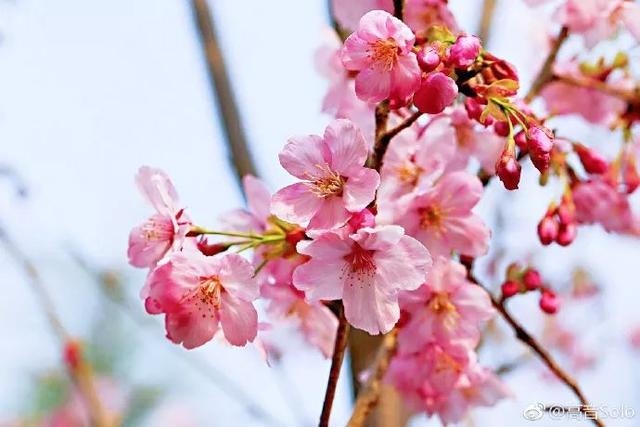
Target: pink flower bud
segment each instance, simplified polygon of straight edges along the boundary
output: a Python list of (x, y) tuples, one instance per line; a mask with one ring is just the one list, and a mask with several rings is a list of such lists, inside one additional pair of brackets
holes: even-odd
[(574, 240), (577, 234), (577, 229), (575, 223), (571, 222), (566, 224), (562, 223), (559, 228), (558, 234), (556, 238), (556, 242), (562, 246), (567, 246), (571, 244)]
[(498, 135), (503, 137), (507, 137), (509, 134), (510, 129), (508, 123), (505, 121), (496, 121), (494, 125), (494, 132)]
[(540, 241), (545, 246), (550, 244), (557, 239), (558, 234), (559, 230), (559, 223), (554, 217), (549, 215), (545, 215), (538, 225), (537, 230)]
[(540, 275), (538, 271), (529, 267), (524, 274), (522, 279), (524, 284), (528, 290), (536, 290), (542, 286), (542, 280)]
[(428, 46), (418, 52), (417, 55), (418, 64), (423, 71), (428, 73), (436, 69), (441, 62), (440, 57), (437, 51), (432, 46)]
[(518, 188), (519, 180), (520, 182), (521, 167), (515, 157), (513, 148), (505, 147), (496, 165), (496, 173), (502, 182), (505, 188), (509, 190), (514, 190)]
[(574, 144), (574, 150), (578, 156), (586, 172), (592, 174), (604, 174), (608, 169), (608, 164), (605, 158), (600, 154), (594, 150), (590, 149), (582, 144)]
[(528, 145), (527, 140), (526, 133), (524, 130), (517, 133), (514, 138), (515, 141), (517, 146), (523, 151), (527, 151), (528, 149)]
[[(500, 58), (496, 57), (488, 52), (484, 52), (483, 57), (484, 65), (488, 65), (491, 77), (495, 80), (510, 80), (519, 81), (519, 77), (515, 68), (512, 64)], [(484, 75), (488, 73), (483, 73)]]
[(547, 314), (553, 314), (557, 313), (560, 307), (560, 301), (554, 292), (545, 289), (542, 293), (539, 303), (540, 308)]
[(566, 194), (564, 194), (561, 199), (561, 203), (557, 210), (557, 213), (561, 224), (567, 224), (575, 222), (575, 205), (571, 197)]
[(509, 298), (515, 295), (519, 292), (520, 288), (520, 287), (519, 283), (513, 280), (508, 280), (501, 285), (501, 290), (503, 298)]
[(549, 129), (539, 126), (533, 126), (528, 129), (527, 136), (527, 141), (529, 150), (533, 152), (548, 153), (552, 150), (553, 146), (553, 133)]
[(220, 243), (209, 244), (206, 237), (202, 237), (198, 239), (196, 244), (199, 251), (204, 255), (208, 256), (212, 256), (222, 252), (228, 249), (228, 246)]
[[(469, 118), (476, 121), (480, 123), (480, 118), (484, 109), (484, 105), (477, 101), (476, 98), (472, 98), (466, 97), (464, 103), (464, 105), (467, 112)], [(484, 123), (482, 123), (485, 127), (492, 124), (494, 120), (492, 116), (486, 116)]]
[(546, 128), (538, 126), (531, 126), (527, 133), (527, 145), (532, 162), (537, 169), (542, 173), (546, 172), (548, 169), (550, 161), (550, 153), (553, 147), (553, 135), (551, 131)]
[(432, 114), (437, 114), (442, 112), (445, 108), (453, 103), (458, 93), (458, 88), (454, 80), (440, 72), (436, 72), (429, 75), (424, 79), (420, 88), (414, 95), (414, 103), (419, 110), (425, 113)]
[(472, 65), (480, 53), (481, 45), (479, 38), (471, 35), (466, 35), (464, 34), (459, 36), (454, 44), (449, 48), (449, 54), (448, 63), (457, 68), (467, 68)]

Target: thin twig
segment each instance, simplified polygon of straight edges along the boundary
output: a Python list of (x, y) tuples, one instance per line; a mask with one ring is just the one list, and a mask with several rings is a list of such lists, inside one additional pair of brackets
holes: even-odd
[(341, 368), (344, 358), (348, 338), (349, 324), (345, 317), (344, 308), (341, 304), (338, 308), (339, 312), (339, 324), (336, 336), (330, 371), (319, 423), (319, 427), (328, 427), (333, 403), (336, 391)]
[(375, 111), (375, 139), (373, 152), (368, 161), (368, 166), (374, 169), (379, 170), (381, 166), (384, 155), (389, 143), (384, 141), (384, 136), (387, 131), (387, 124), (389, 116), (389, 103), (386, 99), (377, 105)]
[[(589, 402), (575, 379), (562, 369), (547, 350), (516, 321), (508, 311), (502, 302), (495, 298), (489, 290), (476, 279), (471, 270), (473, 263), (468, 261), (464, 263), (468, 269), (467, 273), (469, 280), (481, 287), (485, 290), (491, 299), (493, 306), (501, 315), (513, 330), (517, 339), (527, 346), (535, 353), (557, 378), (570, 388), (576, 396), (582, 405), (591, 407)], [(604, 427), (604, 423), (598, 419), (592, 421), (599, 427)]]
[(404, 2), (404, 0), (393, 0), (394, 12), (394, 16), (400, 20), (403, 20)]
[[(274, 426), (283, 426), (282, 422), (276, 419), (256, 402), (230, 378), (207, 362), (184, 352), (175, 347), (171, 347), (171, 353), (222, 391), (229, 397), (241, 404), (250, 415), (266, 424)], [(119, 278), (111, 272), (101, 272), (92, 266), (76, 251), (69, 251), (72, 257), (83, 271), (97, 284), (101, 293), (138, 327), (144, 331), (148, 331), (152, 328), (156, 328), (157, 324), (148, 317), (140, 315), (122, 290)], [(153, 337), (158, 335), (153, 331)]]
[[(0, 239), (10, 255), (23, 269), (28, 278), (27, 282), (35, 295), (40, 306), (45, 314), (48, 323), (54, 335), (62, 347), (71, 342), (69, 334), (61, 322), (52, 299), (35, 265), (11, 238), (3, 227), (0, 227)], [(101, 403), (96, 389), (91, 367), (83, 357), (77, 367), (68, 366), (66, 370), (72, 382), (76, 387), (86, 402), (90, 418), (95, 427), (116, 427), (119, 423), (115, 420), (110, 420)]]
[(568, 84), (573, 86), (596, 90), (608, 95), (619, 98), (629, 103), (634, 104), (640, 103), (640, 88), (629, 90), (618, 88), (615, 87), (602, 81), (588, 78), (583, 78), (567, 75), (554, 75), (552, 79), (553, 81), (557, 81)]
[(553, 67), (561, 47), (568, 37), (569, 31), (567, 27), (563, 26), (560, 31), (553, 44), (541, 68), (533, 82), (529, 91), (524, 98), (525, 102), (529, 103), (538, 95), (543, 86), (553, 78)]
[(482, 42), (485, 48), (489, 45), (489, 41), (491, 32), (490, 32), (494, 14), (496, 6), (497, 0), (484, 0), (483, 5), (482, 11), (481, 18), (478, 31), (478, 36)]
[(212, 86), (213, 95), (221, 115), (222, 123), (231, 156), (231, 162), (237, 177), (239, 184), (243, 176), (248, 174), (257, 175), (256, 168), (252, 159), (238, 109), (224, 61), (223, 55), (218, 42), (210, 8), (206, 0), (192, 0), (191, 4), (195, 18), (200, 39), (206, 57), (208, 72)]
[(396, 327), (392, 331), (385, 335), (374, 364), (374, 370), (365, 387), (358, 396), (354, 408), (352, 415), (348, 423), (348, 427), (360, 427), (365, 423), (369, 415), (378, 402), (381, 392), (383, 379), (391, 361), (397, 349), (397, 335), (398, 331)]

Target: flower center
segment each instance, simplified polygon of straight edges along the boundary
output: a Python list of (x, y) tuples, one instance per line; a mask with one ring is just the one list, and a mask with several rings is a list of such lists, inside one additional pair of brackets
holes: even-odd
[(433, 312), (436, 316), (440, 316), (443, 324), (447, 329), (453, 329), (456, 325), (459, 315), (454, 304), (450, 300), (449, 295), (445, 292), (441, 292), (433, 295), (427, 304), (428, 309)]
[(367, 250), (361, 247), (358, 243), (354, 243), (352, 248), (352, 252), (344, 257), (344, 258), (351, 267), (351, 272), (356, 273), (366, 272), (370, 272), (375, 271), (376, 267), (374, 262), (373, 257), (375, 251), (371, 250)]
[(435, 371), (439, 373), (447, 371), (454, 372), (459, 372), (462, 370), (460, 365), (455, 359), (445, 352), (441, 351), (436, 355), (435, 366)]
[(324, 164), (325, 165), (315, 165), (323, 173), (319, 176), (313, 176), (309, 174), (310, 178), (308, 182), (311, 191), (319, 197), (326, 198), (333, 196), (341, 196), (343, 192), (343, 188), (346, 182), (346, 179), (336, 172), (332, 170), (328, 165)]
[(221, 282), (217, 276), (213, 276), (211, 277), (202, 278), (200, 284), (197, 295), (201, 303), (219, 309), (221, 302), (221, 294), (224, 289)]
[(413, 162), (407, 161), (401, 166), (397, 168), (397, 174), (400, 180), (405, 183), (410, 185), (415, 186), (422, 171), (422, 169)]
[(379, 69), (390, 71), (396, 63), (398, 56), (398, 47), (393, 39), (387, 39), (385, 40), (378, 40), (370, 44), (368, 53), (369, 57)]
[(443, 212), (439, 207), (435, 206), (429, 206), (418, 209), (418, 213), (420, 217), (420, 226), (423, 228), (429, 228), (433, 227), (440, 228), (442, 224), (443, 216)]
[(174, 227), (172, 222), (168, 218), (155, 216), (148, 219), (143, 225), (141, 229), (142, 237), (147, 241), (165, 241), (172, 240), (174, 233)]

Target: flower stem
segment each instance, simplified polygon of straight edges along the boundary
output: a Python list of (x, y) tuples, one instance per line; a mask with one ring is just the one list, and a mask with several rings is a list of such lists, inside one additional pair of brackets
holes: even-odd
[(328, 427), (332, 406), (334, 399), (341, 368), (344, 358), (347, 342), (349, 326), (344, 313), (344, 308), (341, 302), (338, 308), (339, 325), (337, 330), (331, 366), (324, 400), (320, 419), (319, 423), (319, 427)]
[(543, 86), (553, 78), (553, 66), (556, 60), (561, 47), (568, 37), (569, 31), (567, 27), (563, 26), (560, 31), (541, 69), (533, 82), (529, 91), (524, 98), (525, 102), (530, 103), (539, 93)]

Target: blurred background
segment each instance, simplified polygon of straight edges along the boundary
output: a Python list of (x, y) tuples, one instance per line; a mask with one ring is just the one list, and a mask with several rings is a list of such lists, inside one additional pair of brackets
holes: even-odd
[[(278, 328), (275, 335), (283, 357), (268, 367), (255, 347), (231, 348), (214, 342), (189, 352), (166, 341), (161, 319), (147, 316), (138, 297), (146, 272), (128, 267), (126, 251), (129, 229), (147, 217), (150, 212), (132, 182), (139, 165), (162, 167), (171, 176), (184, 204), (199, 224), (214, 225), (221, 214), (244, 203), (229, 159), (229, 155), (191, 3), (185, 0), (88, 1), (0, 0), (0, 227), (33, 263), (67, 331), (86, 342), (96, 370), (109, 384), (111, 399), (128, 401), (128, 426), (316, 425), (330, 363), (292, 331)], [(497, 229), (491, 255), (479, 267), (489, 276), (491, 263), (503, 265), (516, 260), (531, 260), (558, 289), (573, 289), (577, 267), (589, 273), (577, 276), (598, 289), (596, 297), (570, 300), (557, 324), (549, 325), (536, 308), (536, 302), (525, 297), (515, 302), (512, 309), (535, 334), (558, 340), (557, 333), (566, 329), (576, 335), (585, 360), (560, 359), (576, 375), (594, 404), (640, 409), (640, 359), (628, 338), (640, 322), (638, 264), (640, 249), (637, 240), (609, 235), (598, 227), (584, 227), (571, 248), (540, 248), (534, 228), (558, 188), (538, 188), (534, 172), (526, 170), (521, 192), (507, 196), (501, 186), (490, 186), (479, 212)], [(252, 155), (260, 175), (273, 190), (290, 181), (277, 162), (277, 154), (289, 136), (321, 132), (330, 118), (319, 111), (327, 84), (314, 68), (314, 54), (330, 21), (326, 1), (209, 0), (212, 15)], [(51, 331), (23, 265), (2, 245), (0, 261), (0, 424), (32, 416), (56, 405), (63, 374), (61, 345)], [(528, 425), (521, 411), (532, 402), (574, 403), (568, 391), (548, 376), (536, 360), (528, 360), (508, 330), (497, 331), (494, 344), (480, 352), (485, 365), (502, 368), (515, 361), (524, 366), (505, 370), (504, 377), (515, 397), (487, 410), (474, 410), (469, 425)], [(547, 36), (555, 31), (548, 9), (529, 10), (520, 0), (499, 1), (488, 49), (516, 64), (525, 82), (529, 80), (546, 54)], [(620, 137), (587, 125), (579, 119), (566, 119), (561, 125), (577, 139), (602, 147)], [(451, 6), (463, 29), (476, 33), (482, 0), (450, 0)], [(342, 426), (351, 414), (351, 388), (348, 372), (342, 374), (332, 420)], [(640, 51), (625, 37), (599, 47), (591, 56), (626, 49), (637, 67)], [(562, 55), (585, 54), (579, 41), (570, 40)], [(606, 425), (639, 426), (638, 418), (610, 420)], [(419, 416), (414, 425), (439, 424)]]

